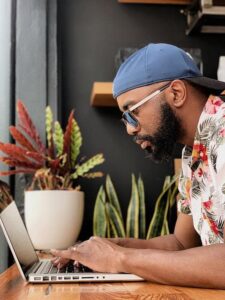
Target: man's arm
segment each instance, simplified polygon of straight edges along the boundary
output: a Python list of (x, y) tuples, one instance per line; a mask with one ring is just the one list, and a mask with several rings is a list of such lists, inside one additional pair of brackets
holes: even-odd
[(197, 287), (212, 288), (225, 289), (225, 278), (224, 274), (225, 264), (225, 244), (214, 244), (216, 245), (205, 246), (179, 251), (171, 251), (148, 249), (126, 249), (122, 254), (119, 265), (120, 267), (120, 271), (124, 272), (133, 273), (153, 282), (172, 285)]
[(93, 237), (77, 246), (68, 250), (60, 251), (55, 250), (51, 252), (54, 255), (75, 260), (99, 272), (112, 272), (110, 273), (124, 272), (132, 273), (140, 276), (149, 281), (154, 282), (173, 285), (225, 289), (224, 269), (225, 269), (225, 244), (217, 244), (208, 246), (204, 246), (178, 251), (173, 251), (154, 249), (137, 249), (121, 247), (105, 239), (97, 237)]
[(110, 241), (115, 243), (120, 246), (129, 248), (144, 249), (155, 249), (170, 250), (174, 251), (178, 250), (182, 250), (195, 247), (202, 245), (201, 244), (199, 236), (195, 230), (193, 226), (193, 221), (191, 216), (183, 214), (184, 213), (179, 213), (175, 227), (174, 234), (156, 237), (148, 240), (137, 239), (131, 238), (119, 238), (107, 239)]
[[(140, 249), (161, 249), (175, 251), (181, 250), (198, 246), (200, 245), (200, 239), (193, 226), (193, 222), (191, 216), (180, 213), (178, 216), (175, 228), (174, 234), (167, 235), (154, 238), (147, 240), (142, 239), (126, 238), (116, 238), (104, 239), (118, 245), (122, 247)], [(59, 268), (61, 268), (68, 263), (70, 258), (63, 258), (59, 256), (55, 256), (52, 260), (53, 264)]]

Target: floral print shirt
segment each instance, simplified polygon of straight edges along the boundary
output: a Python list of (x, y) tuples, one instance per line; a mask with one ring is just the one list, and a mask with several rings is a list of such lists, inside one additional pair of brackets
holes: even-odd
[(195, 137), (193, 147), (185, 146), (182, 153), (182, 170), (179, 182), (179, 187), (180, 197), (178, 201), (178, 211), (187, 214), (192, 215), (194, 227), (200, 236), (203, 245), (207, 245), (219, 243), (224, 243), (224, 238), (223, 233), (225, 214), (225, 107), (224, 96), (216, 96), (210, 95), (207, 101), (199, 120)]

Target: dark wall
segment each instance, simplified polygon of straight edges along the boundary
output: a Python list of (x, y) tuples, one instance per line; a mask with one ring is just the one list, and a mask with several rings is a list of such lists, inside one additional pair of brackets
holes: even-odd
[[(95, 108), (90, 106), (90, 95), (93, 81), (112, 81), (115, 74), (115, 55), (120, 47), (140, 47), (152, 42), (162, 42), (171, 43), (181, 47), (201, 48), (202, 52), (205, 75), (216, 78), (216, 72), (218, 64), (218, 57), (225, 53), (225, 42), (224, 35), (207, 35), (199, 34), (189, 37), (185, 36), (186, 19), (180, 12), (181, 6), (163, 5), (120, 4), (115, 0), (60, 0), (59, 5), (59, 21), (61, 29), (62, 69), (62, 119), (65, 123), (71, 109), (75, 107), (75, 116), (80, 126), (83, 136), (83, 142), (82, 153), (88, 157), (99, 152), (103, 152), (106, 160), (104, 164), (98, 168), (110, 174), (119, 195), (124, 215), (126, 214), (127, 206), (130, 197), (131, 177), (132, 171), (137, 175), (141, 173), (145, 184), (147, 205), (147, 215), (149, 220), (155, 198), (159, 194), (165, 175), (173, 173), (173, 162), (161, 164), (156, 164), (145, 158), (143, 151), (138, 147), (126, 133), (120, 121), (121, 113), (115, 108)], [(81, 181), (86, 197), (85, 206), (86, 204), (84, 224), (81, 234), (81, 239), (86, 238), (92, 234), (92, 221), (93, 207), (98, 189), (105, 179), (96, 179), (92, 181)], [(176, 151), (176, 155), (180, 154), (179, 147)]]

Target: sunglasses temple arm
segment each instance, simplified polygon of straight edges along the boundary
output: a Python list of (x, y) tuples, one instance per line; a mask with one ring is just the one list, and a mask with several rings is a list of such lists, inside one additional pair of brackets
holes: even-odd
[(133, 108), (129, 110), (131, 111), (135, 110), (135, 109), (143, 104), (149, 100), (154, 97), (162, 91), (160, 90), (158, 90), (156, 91), (139, 102), (132, 107)]
[(150, 95), (145, 98), (133, 106), (132, 109), (130, 109), (131, 112), (136, 109), (136, 108), (140, 106), (157, 95), (170, 86), (171, 82), (169, 82), (169, 83), (162, 87), (161, 89), (157, 90)]

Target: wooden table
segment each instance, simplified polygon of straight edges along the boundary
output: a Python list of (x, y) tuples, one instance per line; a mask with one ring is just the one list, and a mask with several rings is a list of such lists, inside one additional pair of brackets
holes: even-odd
[(220, 300), (225, 299), (225, 291), (221, 290), (199, 289), (160, 285), (147, 282), (108, 283), (83, 283), (47, 284), (29, 284), (23, 281), (15, 264), (0, 275), (0, 300), (28, 300), (67, 300), (71, 299), (76, 300), (89, 300), (87, 299), (96, 300), (125, 299), (146, 300), (148, 299), (155, 300)]

